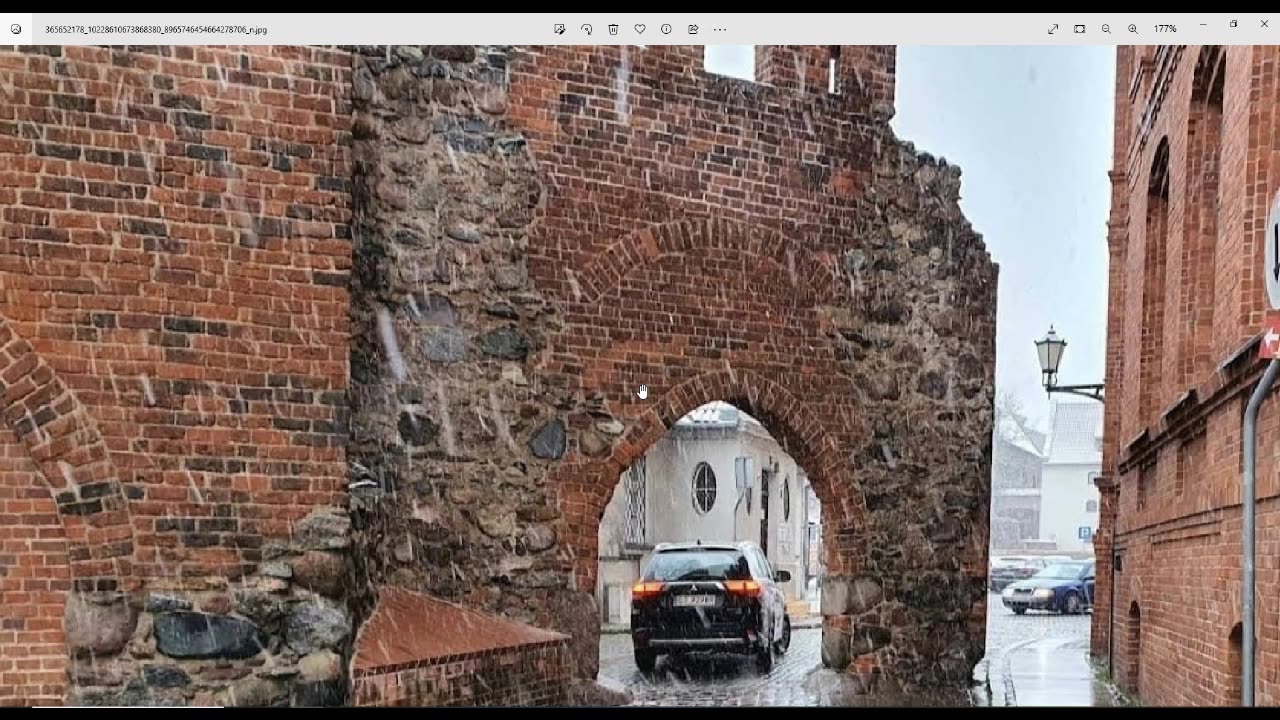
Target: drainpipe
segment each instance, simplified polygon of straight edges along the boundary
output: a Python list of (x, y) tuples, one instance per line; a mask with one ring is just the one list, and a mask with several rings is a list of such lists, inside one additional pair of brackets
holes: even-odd
[(1255, 485), (1257, 430), (1257, 418), (1260, 407), (1280, 371), (1280, 359), (1272, 359), (1249, 400), (1244, 417), (1242, 433), (1243, 451), (1242, 506), (1242, 669), (1242, 689), (1241, 706), (1250, 707), (1254, 705), (1255, 664), (1254, 632), (1255, 622), (1255, 526), (1256, 494)]

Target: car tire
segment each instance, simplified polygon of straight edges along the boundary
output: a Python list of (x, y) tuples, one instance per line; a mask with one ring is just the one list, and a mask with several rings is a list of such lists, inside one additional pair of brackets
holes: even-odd
[(1061, 607), (1063, 614), (1074, 615), (1083, 613), (1083, 604), (1079, 595), (1074, 592), (1068, 592), (1063, 599)]
[(1022, 615), (1027, 612), (1027, 608), (1023, 607), (1014, 607), (1016, 608), (1011, 608), (1012, 612), (1016, 615)]
[(635, 663), (640, 672), (647, 675), (652, 673), (656, 667), (657, 657), (656, 653), (651, 650), (635, 649), (634, 654)]
[(778, 655), (785, 655), (789, 648), (791, 640), (791, 635), (792, 629), (789, 617), (784, 617), (783, 629), (781, 638), (777, 643), (775, 649)]
[(763, 674), (767, 674), (771, 672), (774, 662), (774, 655), (772, 642), (758, 650), (755, 659), (757, 669)]

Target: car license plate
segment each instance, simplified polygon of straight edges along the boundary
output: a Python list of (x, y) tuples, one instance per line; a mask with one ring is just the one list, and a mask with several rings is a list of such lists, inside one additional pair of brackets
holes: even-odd
[(717, 598), (713, 595), (684, 595), (682, 596), (677, 596), (672, 600), (675, 607), (710, 607), (716, 605)]

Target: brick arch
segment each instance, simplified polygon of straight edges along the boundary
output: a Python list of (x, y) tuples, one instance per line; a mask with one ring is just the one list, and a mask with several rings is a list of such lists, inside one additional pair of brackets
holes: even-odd
[[(821, 501), (833, 508), (839, 507), (849, 520), (859, 525), (865, 522), (865, 508), (852, 475), (850, 464), (842, 458), (837, 440), (804, 409), (804, 404), (780, 384), (752, 371), (734, 369), (700, 374), (668, 390), (653, 402), (633, 424), (606, 462), (604, 481), (612, 488), (619, 474), (666, 434), (680, 418), (700, 406), (718, 400), (729, 403), (758, 419), (789, 455), (806, 471)], [(596, 515), (602, 517), (605, 506), (601, 504)]]
[(633, 269), (667, 256), (719, 248), (738, 251), (769, 262), (778, 268), (804, 281), (797, 284), (796, 303), (802, 306), (841, 297), (843, 285), (838, 276), (835, 257), (804, 248), (783, 232), (721, 218), (679, 220), (643, 229), (624, 237), (611, 245), (586, 264), (578, 278), (581, 300), (588, 303), (597, 301)]
[(73, 589), (80, 591), (106, 591), (129, 590), (134, 549), (133, 529), (128, 512), (128, 506), (106, 446), (89, 413), (53, 369), (6, 319), (0, 316), (0, 418), (29, 453), (54, 500), (65, 535)]
[[(701, 405), (717, 400), (727, 402), (758, 419), (799, 466), (803, 467), (831, 522), (823, 524), (827, 531), (847, 538), (864, 536), (867, 521), (865, 502), (841, 443), (806, 410), (803, 402), (780, 384), (748, 369), (705, 372), (667, 390), (662, 396), (653, 399), (645, 411), (630, 421), (629, 427), (608, 457), (594, 464), (566, 468), (561, 482), (565, 527), (572, 536), (566, 545), (580, 590), (593, 590), (597, 572), (598, 528), (621, 474), (669, 431), (679, 418)], [(859, 553), (832, 555), (838, 543), (827, 541), (829, 571), (856, 574), (863, 562)]]

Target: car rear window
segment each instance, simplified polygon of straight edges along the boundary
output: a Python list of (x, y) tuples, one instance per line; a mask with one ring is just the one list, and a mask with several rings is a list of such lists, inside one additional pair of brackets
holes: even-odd
[(701, 580), (739, 580), (752, 579), (747, 559), (742, 553), (736, 551), (692, 550), (677, 550), (658, 553), (653, 556), (647, 570), (645, 580), (673, 582)]

